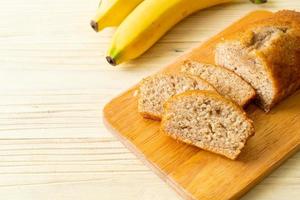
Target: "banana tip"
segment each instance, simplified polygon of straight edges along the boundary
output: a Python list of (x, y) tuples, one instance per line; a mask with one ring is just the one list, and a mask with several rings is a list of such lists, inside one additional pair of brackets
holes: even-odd
[(97, 32), (98, 32), (98, 25), (95, 21), (91, 20), (90, 24), (93, 29)]
[(107, 56), (106, 59), (109, 64), (113, 66), (116, 66), (117, 64), (115, 60), (109, 56)]

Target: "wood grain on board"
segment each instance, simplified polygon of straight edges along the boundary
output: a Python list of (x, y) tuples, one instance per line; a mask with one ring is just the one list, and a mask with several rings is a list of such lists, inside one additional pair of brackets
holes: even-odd
[[(137, 85), (116, 98), (106, 105), (104, 109), (104, 119), (108, 125), (124, 144), (140, 157), (144, 161), (156, 171), (160, 177), (167, 181), (174, 189), (186, 198), (195, 199), (235, 199), (241, 196), (281, 163), (287, 158), (299, 149), (300, 125), (300, 93), (299, 91), (275, 107), (270, 113), (266, 114), (255, 106), (251, 105), (247, 108), (247, 112), (254, 121), (256, 131), (256, 135), (250, 139), (247, 145), (237, 161), (232, 161), (225, 158), (182, 143), (174, 140), (163, 134), (159, 130), (159, 122), (144, 119), (138, 114), (136, 98), (134, 94)], [(228, 38), (233, 33), (237, 31), (242, 25), (271, 15), (271, 13), (266, 11), (255, 11), (235, 23), (222, 32), (215, 36), (199, 47), (178, 59), (172, 64), (167, 66), (166, 70), (176, 71), (184, 59), (189, 58), (206, 62), (213, 62), (213, 50), (216, 44), (224, 38)]]

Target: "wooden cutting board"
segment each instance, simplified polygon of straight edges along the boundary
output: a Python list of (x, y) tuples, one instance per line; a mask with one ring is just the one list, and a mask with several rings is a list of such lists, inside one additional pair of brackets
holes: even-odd
[[(174, 140), (163, 134), (159, 130), (160, 123), (142, 118), (137, 111), (137, 102), (133, 92), (138, 88), (135, 86), (114, 99), (105, 106), (104, 111), (104, 121), (108, 126), (124, 144), (153, 169), (157, 174), (174, 188), (178, 192), (187, 199), (209, 199), (213, 200), (224, 199), (236, 199), (242, 195), (257, 183), (265, 176), (278, 166), (287, 158), (299, 150), (300, 128), (300, 93), (299, 91), (275, 107), (270, 113), (266, 114), (254, 105), (250, 105), (247, 109), (247, 113), (253, 119), (256, 130), (256, 135), (250, 139), (242, 153), (236, 161), (232, 161), (216, 154), (210, 153)], [(200, 46), (175, 61), (164, 69), (170, 71), (176, 71), (184, 59), (189, 58), (196, 60), (207, 62), (213, 62), (213, 50), (216, 44), (224, 38), (227, 38), (244, 24), (269, 16), (273, 13), (266, 11), (256, 11), (249, 14)]]

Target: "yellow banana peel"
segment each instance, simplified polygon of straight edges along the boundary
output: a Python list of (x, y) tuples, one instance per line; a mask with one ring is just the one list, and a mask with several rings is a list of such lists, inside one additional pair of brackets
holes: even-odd
[(189, 15), (201, 9), (207, 8), (215, 5), (233, 1), (231, 0), (145, 0), (136, 7), (119, 26), (114, 35), (106, 57), (107, 61), (112, 65), (117, 65), (121, 63), (135, 58), (141, 55), (148, 49), (172, 27), (177, 23)]
[(93, 18), (90, 23), (91, 27), (97, 32), (107, 27), (111, 27), (118, 26), (143, 0), (102, 0), (96, 12), (96, 14)]

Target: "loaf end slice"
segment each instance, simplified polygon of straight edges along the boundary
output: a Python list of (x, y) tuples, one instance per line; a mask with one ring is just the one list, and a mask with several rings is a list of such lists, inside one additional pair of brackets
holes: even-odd
[(170, 74), (164, 73), (162, 74), (157, 74), (149, 77), (141, 81), (139, 88), (138, 97), (138, 111), (143, 117), (156, 120), (160, 120), (163, 112), (163, 103), (171, 97), (177, 94), (184, 92), (188, 90), (208, 90), (215, 91), (214, 87), (207, 82), (198, 77), (182, 73)]
[(300, 86), (300, 13), (286, 10), (277, 12), (267, 19), (260, 20), (241, 29), (231, 40), (223, 42), (217, 45), (215, 53), (215, 63), (233, 71), (253, 86), (257, 93), (257, 102), (259, 106), (268, 112), (271, 108), (282, 100), (296, 91)]
[(245, 106), (255, 97), (256, 93), (252, 86), (245, 81), (240, 77), (231, 71), (223, 67), (214, 65), (190, 60), (186, 60), (181, 70), (182, 72), (197, 76), (198, 76), (213, 85), (220, 94), (231, 99), (241, 106)]
[(254, 134), (254, 128), (253, 123), (247, 116), (240, 106), (216, 93), (209, 91), (196, 91), (190, 91), (171, 97), (164, 105), (165, 111), (162, 118), (161, 129), (162, 131), (173, 138), (198, 147), (202, 149), (216, 153), (235, 160), (240, 153), (249, 137)]

